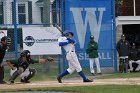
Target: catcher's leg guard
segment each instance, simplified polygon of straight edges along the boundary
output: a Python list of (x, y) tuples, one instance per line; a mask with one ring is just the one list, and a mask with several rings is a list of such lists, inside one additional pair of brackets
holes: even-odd
[(35, 75), (36, 71), (36, 69), (29, 69), (30, 73), (27, 77), (24, 78), (23, 82), (26, 83), (30, 83), (29, 79), (30, 79)]
[(14, 72), (10, 79), (10, 82), (13, 83), (14, 83), (14, 81), (22, 72), (23, 74), (24, 69), (23, 71), (23, 68), (18, 68), (18, 70)]
[(18, 70), (14, 72), (9, 81), (9, 84), (13, 84), (15, 79), (19, 76)]

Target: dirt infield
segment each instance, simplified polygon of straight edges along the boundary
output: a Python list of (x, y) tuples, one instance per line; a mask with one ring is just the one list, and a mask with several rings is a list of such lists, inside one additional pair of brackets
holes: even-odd
[(25, 88), (23, 89), (28, 88), (37, 88), (52, 87), (57, 87), (72, 86), (87, 86), (102, 85), (140, 85), (140, 78), (119, 78), (117, 79), (98, 79), (93, 81), (95, 82), (87, 83), (83, 83), (82, 80), (63, 80), (63, 84), (62, 82), (61, 84), (56, 81), (48, 81), (34, 82), (26, 84), (17, 83), (12, 85), (8, 85), (6, 84), (0, 85), (0, 89), (2, 90), (2, 89), (6, 90), (6, 89), (10, 90), (8, 89), (21, 89)]

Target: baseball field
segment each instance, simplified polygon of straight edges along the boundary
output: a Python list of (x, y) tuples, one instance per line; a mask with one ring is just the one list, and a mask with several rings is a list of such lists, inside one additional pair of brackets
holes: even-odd
[[(25, 91), (29, 93), (32, 91), (36, 91), (40, 92), (41, 91), (45, 91), (46, 93), (50, 93), (46, 91), (53, 91), (61, 93), (61, 92), (80, 93), (139, 93), (140, 89), (140, 74), (139, 72), (131, 73), (112, 73), (99, 75), (95, 75), (94, 77), (89, 74), (89, 68), (84, 68), (84, 72), (87, 74), (88, 78), (94, 78), (94, 82), (90, 83), (83, 83), (81, 78), (75, 73), (71, 75), (66, 77), (63, 79), (63, 83), (61, 84), (57, 82), (56, 78), (58, 70), (57, 71), (57, 66), (55, 63), (51, 63), (49, 71), (47, 72), (41, 67), (44, 65), (37, 65), (32, 67), (38, 68), (37, 69), (38, 72), (35, 77), (31, 79), (31, 83), (27, 83), (27, 84), (18, 82), (20, 81), (19, 77), (15, 82), (15, 84), (11, 85), (6, 84), (0, 85), (0, 92), (14, 92)], [(5, 75), (5, 80), (8, 81), (9, 77), (9, 71), (7, 67), (5, 69), (6, 74)]]

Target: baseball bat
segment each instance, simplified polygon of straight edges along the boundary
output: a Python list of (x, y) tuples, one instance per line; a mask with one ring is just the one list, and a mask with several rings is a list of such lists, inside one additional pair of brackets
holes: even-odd
[(56, 24), (57, 25), (55, 25), (57, 29), (61, 32), (62, 35), (63, 33), (63, 32), (61, 28), (61, 27)]

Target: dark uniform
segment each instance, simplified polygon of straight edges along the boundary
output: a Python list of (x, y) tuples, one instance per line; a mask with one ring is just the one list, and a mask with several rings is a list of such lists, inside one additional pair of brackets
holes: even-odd
[(138, 49), (135, 48), (135, 44), (133, 44), (131, 51), (130, 49), (129, 61), (130, 59), (129, 63), (130, 71), (136, 71), (140, 70), (139, 65), (140, 65), (139, 62), (139, 53)]
[(140, 48), (139, 46), (138, 53), (138, 60), (140, 60)]
[(120, 59), (119, 68), (119, 69), (121, 73), (125, 72), (126, 73), (127, 72), (128, 64), (128, 58), (130, 49), (130, 45), (128, 41), (124, 39), (125, 37), (126, 36), (122, 35), (122, 39), (117, 43), (117, 50), (119, 54)]
[(129, 59), (135, 61), (139, 60), (138, 50), (136, 49), (132, 49), (130, 50)]
[(1, 65), (3, 61), (7, 48), (7, 44), (3, 44), (2, 42), (8, 42), (6, 41), (7, 37), (3, 37), (1, 38), (0, 49), (0, 84), (4, 84), (5, 82), (4, 80), (3, 82), (4, 76), (4, 67)]
[[(10, 80), (9, 84), (10, 82), (10, 84), (14, 83), (14, 80), (20, 75), (24, 73), (26, 74), (26, 72), (29, 73), (27, 76), (22, 77), (21, 82), (28, 83), (29, 83), (29, 79), (30, 79), (35, 75), (36, 71), (34, 68), (30, 69), (32, 68), (26, 69), (28, 68), (30, 64), (38, 63), (39, 61), (40, 60), (35, 60), (31, 59), (29, 53), (31, 53), (27, 50), (25, 50), (21, 53), (21, 57), (18, 59), (11, 60), (7, 60), (7, 62), (11, 62), (9, 63), (14, 65), (15, 68), (16, 66), (16, 71), (13, 72), (11, 77)], [(23, 62), (22, 59), (23, 56), (26, 56), (27, 59), (26, 62)]]

